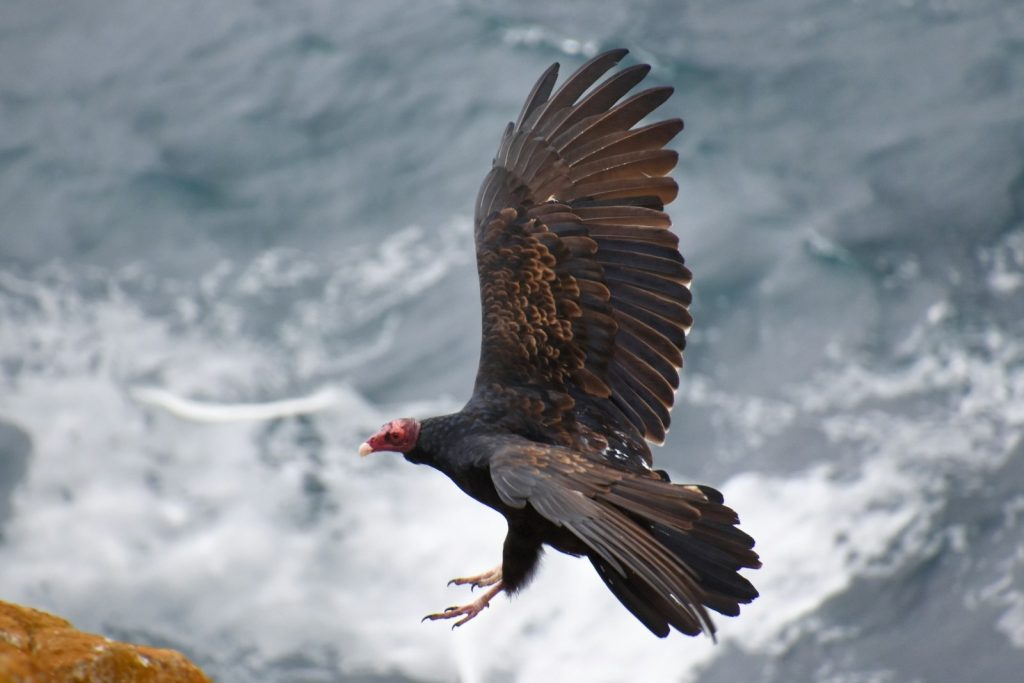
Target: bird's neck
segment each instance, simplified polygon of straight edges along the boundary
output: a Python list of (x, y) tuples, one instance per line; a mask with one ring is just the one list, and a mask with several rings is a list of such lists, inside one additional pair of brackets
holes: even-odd
[(495, 429), (472, 412), (463, 411), (454, 414), (422, 420), (416, 447), (403, 455), (409, 462), (428, 465), (446, 475), (463, 491), (480, 502), (501, 512), (502, 505), (491, 479), (489, 464), (495, 441), (486, 437), (496, 435)]
[(460, 412), (447, 415), (429, 418), (421, 421), (416, 447), (404, 455), (407, 460), (414, 463), (430, 465), (443, 471), (447, 470), (450, 464), (452, 451), (458, 448), (458, 442), (473, 429), (472, 420)]

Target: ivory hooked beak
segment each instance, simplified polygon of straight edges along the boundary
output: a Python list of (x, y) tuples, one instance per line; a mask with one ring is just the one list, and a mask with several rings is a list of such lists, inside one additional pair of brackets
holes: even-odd
[(360, 446), (358, 450), (359, 455), (364, 457), (368, 455), (373, 452), (373, 447), (368, 444), (369, 443), (363, 442)]

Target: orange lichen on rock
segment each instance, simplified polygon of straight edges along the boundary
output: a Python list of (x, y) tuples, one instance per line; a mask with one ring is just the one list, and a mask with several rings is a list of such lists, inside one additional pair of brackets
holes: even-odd
[(79, 631), (64, 619), (33, 609), (0, 601), (0, 683), (43, 683), (131, 681), (135, 683), (210, 683), (210, 679), (183, 655), (175, 651), (117, 642), (100, 636)]

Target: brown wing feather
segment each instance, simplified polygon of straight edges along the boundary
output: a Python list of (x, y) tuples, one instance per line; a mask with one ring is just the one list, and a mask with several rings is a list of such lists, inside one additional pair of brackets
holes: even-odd
[[(677, 184), (667, 175), (677, 163), (677, 153), (663, 148), (684, 126), (677, 118), (633, 128), (667, 99), (672, 88), (653, 88), (628, 96), (650, 71), (647, 65), (630, 66), (600, 81), (627, 53), (619, 49), (593, 57), (556, 89), (557, 64), (548, 69), (530, 92), (515, 124), (505, 130), (492, 169), (481, 186), (476, 205), (476, 238), (484, 317), (484, 345), (476, 388), (498, 385), (540, 388), (573, 397), (572, 411), (579, 429), (602, 436), (596, 443), (650, 465), (650, 451), (643, 439), (661, 442), (667, 430), (687, 331), (692, 322), (688, 311), (690, 272), (683, 263), (664, 205), (676, 198)], [(560, 443), (578, 445), (579, 441), (555, 439)]]
[[(601, 350), (592, 354), (595, 358), (605, 357), (612, 351), (614, 340), (614, 323), (609, 311), (594, 310), (604, 302), (582, 304), (578, 282), (596, 274), (587, 271), (597, 244), (588, 237), (562, 239), (544, 224), (524, 211), (506, 209), (495, 214), (478, 233), (478, 265), (484, 314), (481, 359), (478, 374), (478, 388), (496, 385), (561, 389), (572, 384), (598, 396), (608, 396), (611, 391), (587, 363), (587, 349)], [(584, 316), (584, 306), (591, 314)]]

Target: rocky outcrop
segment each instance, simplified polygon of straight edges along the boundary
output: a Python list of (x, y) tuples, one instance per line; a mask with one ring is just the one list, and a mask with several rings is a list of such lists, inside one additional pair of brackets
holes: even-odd
[(209, 679), (183, 655), (174, 651), (118, 642), (96, 635), (78, 631), (68, 621), (40, 611), (0, 601), (0, 682), (5, 683), (121, 683), (210, 683)]

